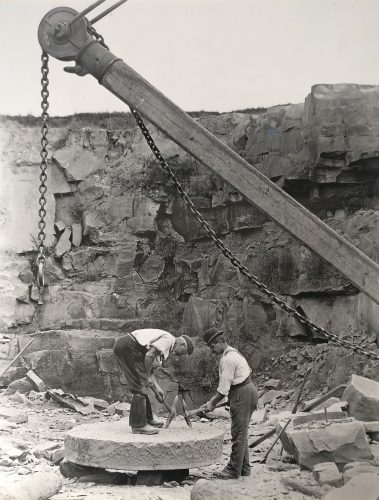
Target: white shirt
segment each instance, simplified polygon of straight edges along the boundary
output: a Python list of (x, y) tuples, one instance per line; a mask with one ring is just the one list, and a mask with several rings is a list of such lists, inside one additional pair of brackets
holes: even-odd
[(227, 347), (220, 360), (219, 369), (219, 385), (216, 391), (225, 396), (228, 395), (231, 386), (242, 382), (251, 374), (251, 370), (245, 358), (235, 349), (231, 347)]
[(140, 345), (145, 346), (148, 350), (152, 347), (156, 348), (160, 353), (163, 357), (164, 360), (166, 360), (170, 353), (174, 345), (175, 339), (173, 335), (166, 331), (158, 329), (151, 329), (141, 329), (131, 332), (131, 334), (137, 341)]

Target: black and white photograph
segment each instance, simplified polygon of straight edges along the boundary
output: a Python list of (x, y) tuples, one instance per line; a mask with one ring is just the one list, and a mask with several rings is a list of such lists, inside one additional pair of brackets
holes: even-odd
[(379, 500), (379, 1), (367, 0), (0, 0), (0, 327), (0, 500)]

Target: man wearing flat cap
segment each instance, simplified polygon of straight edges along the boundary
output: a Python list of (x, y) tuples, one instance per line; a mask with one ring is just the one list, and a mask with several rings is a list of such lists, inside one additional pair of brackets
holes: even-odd
[(155, 379), (153, 372), (171, 354), (178, 356), (192, 354), (194, 347), (191, 338), (185, 335), (176, 338), (165, 330), (147, 328), (136, 330), (119, 338), (115, 342), (113, 350), (116, 357), (126, 378), (129, 388), (133, 396), (130, 409), (129, 422), (133, 433), (146, 434), (158, 434), (158, 427), (163, 427), (163, 423), (154, 418), (149, 398), (147, 392), (148, 387), (154, 388), (157, 395), (157, 399), (161, 401), (163, 397), (163, 391)]
[(221, 356), (219, 366), (219, 383), (216, 394), (201, 408), (205, 411), (212, 411), (224, 397), (228, 397), (230, 406), (231, 420), (232, 449), (229, 462), (221, 472), (215, 473), (216, 477), (223, 479), (232, 479), (250, 475), (250, 468), (248, 438), (248, 428), (252, 413), (256, 409), (258, 400), (258, 392), (251, 380), (251, 370), (246, 360), (241, 353), (226, 343), (223, 329), (209, 328), (204, 335), (204, 341), (214, 354)]

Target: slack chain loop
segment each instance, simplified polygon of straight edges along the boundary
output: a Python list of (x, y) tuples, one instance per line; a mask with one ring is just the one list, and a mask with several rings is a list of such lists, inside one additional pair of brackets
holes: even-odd
[(42, 300), (43, 288), (45, 284), (44, 279), (44, 267), (46, 258), (44, 254), (45, 246), (45, 240), (46, 236), (45, 232), (46, 224), (45, 220), (46, 212), (46, 196), (47, 188), (46, 184), (47, 176), (46, 172), (47, 168), (47, 162), (48, 150), (47, 152), (48, 141), (47, 137), (48, 131), (48, 120), (49, 116), (48, 112), (49, 104), (48, 99), (49, 95), (48, 86), (49, 82), (48, 77), (49, 69), (48, 65), (49, 57), (47, 53), (43, 51), (41, 56), (42, 64), (41, 71), (42, 75), (41, 82), (42, 88), (41, 93), (42, 99), (41, 104), (42, 112), (41, 116), (42, 120), (42, 124), (41, 128), (42, 134), (41, 144), (42, 146), (40, 154), (41, 158), (40, 170), (41, 170), (39, 178), (40, 179), (39, 194), (40, 192), (39, 203), (40, 207), (38, 211), (40, 219), (38, 223), (39, 230), (37, 239), (38, 241), (38, 253), (37, 258), (38, 274), (37, 287), (38, 285), (39, 298), (38, 302), (42, 305)]
[[(269, 298), (274, 303), (290, 315), (294, 317), (303, 324), (307, 326), (317, 333), (342, 347), (346, 348), (375, 360), (379, 360), (379, 354), (372, 351), (365, 350), (364, 348), (345, 339), (341, 339), (336, 335), (316, 325), (307, 318), (294, 309), (282, 299), (269, 289), (265, 284), (260, 282), (256, 276), (252, 274), (226, 246), (222, 240), (218, 238), (215, 232), (197, 209), (182, 187), (165, 159), (156, 145), (145, 124), (142, 118), (136, 110), (130, 109), (133, 115), (152, 152), (157, 159), (161, 167), (168, 175), (173, 183), (179, 194), (201, 225), (223, 254), (240, 272), (244, 276)], [(89, 31), (105, 48), (109, 49), (105, 44), (103, 38), (91, 26)]]
[(154, 155), (157, 159), (162, 169), (167, 173), (178, 192), (201, 225), (223, 254), (240, 272), (244, 276), (269, 298), (274, 303), (305, 325), (309, 327), (314, 331), (341, 346), (352, 350), (357, 353), (362, 354), (372, 359), (379, 360), (379, 354), (366, 350), (359, 345), (355, 344), (343, 339), (339, 339), (337, 335), (329, 332), (322, 328), (314, 324), (308, 319), (290, 306), (283, 300), (273, 292), (269, 290), (265, 284), (259, 281), (257, 277), (252, 274), (226, 246), (223, 241), (218, 238), (215, 232), (197, 209), (180, 184), (172, 170), (156, 145), (144, 123), (141, 117), (135, 109), (130, 109), (148, 144)]

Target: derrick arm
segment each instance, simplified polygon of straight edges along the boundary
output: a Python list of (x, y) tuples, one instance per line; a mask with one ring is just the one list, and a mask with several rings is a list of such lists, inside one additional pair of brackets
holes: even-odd
[(52, 56), (62, 60), (74, 60), (83, 74), (87, 72), (97, 78), (100, 84), (143, 116), (188, 153), (208, 167), (237, 189), (241, 193), (255, 206), (324, 260), (332, 265), (359, 289), (379, 305), (379, 266), (368, 257), (324, 223), (195, 121), (124, 62), (91, 37), (87, 31), (88, 21), (82, 18), (74, 21), (67, 30), (67, 25), (77, 13), (73, 9), (65, 8), (52, 9), (42, 20), (39, 29), (39, 39), (42, 49)]

